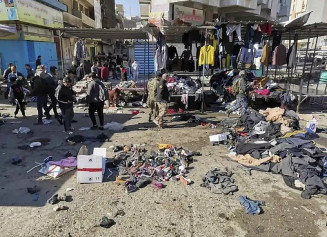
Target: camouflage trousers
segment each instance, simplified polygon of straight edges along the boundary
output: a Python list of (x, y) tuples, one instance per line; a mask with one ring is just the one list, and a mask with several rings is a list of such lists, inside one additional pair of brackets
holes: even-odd
[(157, 121), (160, 127), (162, 127), (163, 123), (163, 119), (166, 113), (168, 106), (167, 102), (157, 102), (157, 105), (159, 109), (159, 113), (157, 117), (156, 118)]
[(154, 100), (148, 101), (148, 105), (150, 110), (149, 113), (149, 121), (154, 113), (154, 117), (155, 119), (157, 115), (158, 117), (159, 112), (159, 109), (157, 103), (158, 102), (156, 102)]

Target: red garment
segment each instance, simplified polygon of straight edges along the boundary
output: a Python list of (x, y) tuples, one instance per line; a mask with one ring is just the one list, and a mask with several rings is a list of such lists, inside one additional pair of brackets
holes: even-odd
[(272, 65), (276, 65), (280, 66), (286, 64), (287, 50), (285, 46), (281, 44), (282, 45), (277, 46), (275, 49), (273, 54)]
[(109, 72), (110, 74), (108, 67), (104, 67), (104, 65), (101, 69), (101, 79), (103, 80), (107, 80), (109, 77)]
[(256, 93), (259, 95), (269, 95), (270, 93), (271, 92), (267, 89), (264, 89), (260, 90), (256, 90)]
[(267, 33), (267, 35), (271, 35), (272, 31), (272, 27), (271, 23), (267, 23), (260, 25), (261, 32), (263, 33)]

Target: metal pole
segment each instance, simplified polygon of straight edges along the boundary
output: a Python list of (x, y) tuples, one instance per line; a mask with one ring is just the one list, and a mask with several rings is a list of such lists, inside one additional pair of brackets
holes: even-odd
[(64, 61), (63, 50), (62, 41), (62, 37), (63, 33), (61, 33), (60, 29), (59, 31), (59, 41), (60, 47), (61, 59), (61, 63), (62, 73), (64, 76)]
[(307, 43), (305, 58), (303, 67), (302, 74), (301, 78), (303, 78), (304, 74), (305, 74), (305, 70), (307, 62), (308, 51), (309, 49), (310, 40), (311, 30), (309, 30), (308, 38)]
[[(298, 102), (297, 109), (297, 113), (301, 112), (300, 111), (300, 106), (302, 102), (302, 91), (303, 87), (302, 89), (303, 85), (303, 76), (301, 76), (300, 84), (299, 93)], [(298, 77), (299, 79), (299, 74)]]
[(313, 67), (314, 60), (316, 52), (318, 37), (319, 36), (317, 33), (315, 44), (313, 56), (313, 60), (311, 64), (309, 76), (308, 80), (307, 89), (307, 94), (309, 90), (310, 81), (311, 79), (311, 75)]
[[(288, 76), (287, 85), (287, 91), (289, 91), (290, 87), (290, 73), (291, 67), (290, 69), (289, 65), (287, 65), (287, 72)], [(291, 31), (289, 31), (289, 49), (291, 46)], [(295, 45), (296, 44), (292, 45), (295, 46)], [(292, 50), (294, 50), (293, 48)]]
[(205, 75), (204, 70), (206, 65), (206, 61), (207, 47), (207, 29), (206, 27), (205, 42), (205, 48), (204, 59), (204, 63), (202, 69), (202, 93), (201, 91), (202, 95), (201, 111), (203, 114), (204, 112), (204, 81)]
[(147, 64), (148, 68), (148, 77), (147, 76), (148, 82), (150, 78), (149, 77), (150, 77), (149, 72), (150, 69), (149, 64), (150, 64), (149, 59), (149, 35), (148, 37), (148, 42), (147, 47), (148, 45), (148, 51), (147, 55), (148, 59), (147, 62), (148, 60), (148, 66)]
[(146, 52), (146, 40), (145, 38), (144, 47), (144, 63), (143, 67), (144, 71), (143, 69), (144, 75), (144, 79), (145, 77), (146, 71), (145, 71), (146, 57), (145, 58)]

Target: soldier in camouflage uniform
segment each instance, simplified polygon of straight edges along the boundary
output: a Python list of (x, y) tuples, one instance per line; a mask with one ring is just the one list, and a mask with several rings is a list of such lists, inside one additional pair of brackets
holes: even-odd
[(151, 118), (154, 111), (154, 118), (157, 116), (159, 111), (158, 107), (156, 103), (157, 91), (157, 85), (162, 76), (162, 74), (158, 72), (157, 74), (156, 72), (156, 77), (149, 81), (147, 85), (148, 96), (147, 100), (147, 104), (150, 109), (149, 116), (149, 123), (151, 120)]
[(169, 77), (169, 75), (167, 74), (163, 74), (162, 79), (158, 82), (157, 87), (157, 96), (156, 98), (157, 104), (159, 108), (159, 113), (157, 117), (153, 121), (159, 128), (163, 128), (163, 119), (165, 115), (168, 108), (169, 96), (169, 92), (166, 84)]

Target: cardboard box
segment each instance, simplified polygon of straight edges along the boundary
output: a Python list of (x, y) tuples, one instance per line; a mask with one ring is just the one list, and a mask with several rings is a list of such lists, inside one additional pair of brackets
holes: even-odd
[(97, 183), (102, 182), (103, 176), (103, 158), (102, 156), (92, 155), (79, 155), (77, 158), (77, 179), (78, 183)]
[(93, 153), (93, 155), (78, 155), (77, 160), (77, 179), (78, 183), (98, 183), (102, 182), (105, 171), (106, 148), (94, 148)]

